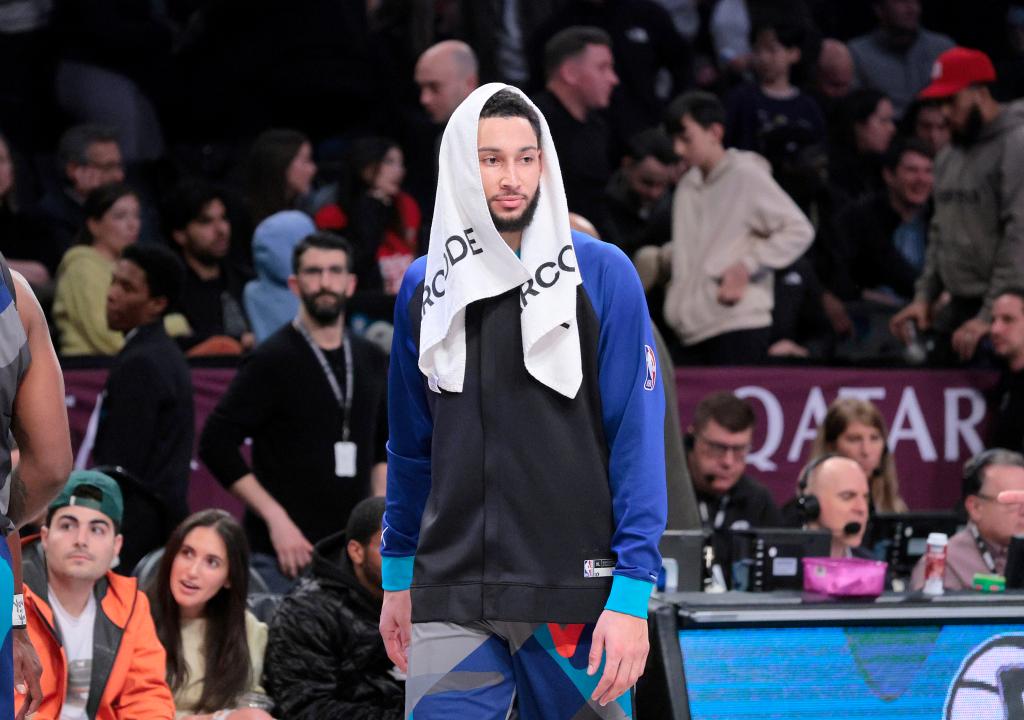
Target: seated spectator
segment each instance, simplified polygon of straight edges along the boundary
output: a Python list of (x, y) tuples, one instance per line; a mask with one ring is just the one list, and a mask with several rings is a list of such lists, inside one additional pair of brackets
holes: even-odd
[(791, 72), (801, 58), (801, 48), (804, 42), (804, 30), (798, 25), (765, 19), (755, 24), (751, 32), (755, 82), (743, 84), (730, 94), (726, 103), (727, 111), (725, 145), (765, 155), (764, 136), (781, 126), (797, 127), (809, 133), (811, 142), (823, 143), (825, 139), (825, 122), (820, 108), (812, 97), (801, 92), (791, 81)]
[(902, 121), (903, 133), (908, 136), (913, 137), (924, 143), (934, 159), (941, 151), (951, 143), (951, 134), (949, 122), (944, 113), (941, 105), (933, 101), (916, 100), (908, 109)]
[(879, 91), (862, 89), (853, 92), (844, 99), (838, 108), (830, 147), (829, 176), (832, 186), (848, 200), (855, 200), (873, 191), (883, 189), (881, 171), (882, 157), (888, 149), (896, 131), (892, 102)]
[(834, 558), (854, 557), (871, 558), (870, 552), (861, 547), (869, 515), (869, 502), (870, 494), (867, 478), (860, 464), (853, 459), (835, 455), (824, 455), (811, 462), (801, 474), (798, 484), (797, 506), (801, 508), (801, 518), (805, 528), (829, 530), (832, 535), (830, 556)]
[(614, 67), (610, 35), (597, 27), (574, 26), (561, 31), (549, 40), (544, 50), (545, 90), (535, 96), (534, 101), (545, 117), (558, 155), (569, 210), (591, 221), (606, 240), (611, 240), (604, 202), (604, 190), (611, 176), (610, 153), (611, 136), (609, 126), (600, 112), (609, 106), (613, 89), (620, 83)]
[(631, 137), (620, 167), (612, 176), (605, 193), (609, 219), (614, 229), (613, 237), (627, 256), (631, 257), (636, 250), (647, 245), (661, 246), (669, 241), (671, 236), (671, 195), (669, 191), (673, 185), (673, 168), (678, 159), (674, 153), (671, 141), (660, 128), (651, 128)]
[(298, 131), (283, 129), (272, 129), (264, 132), (257, 137), (251, 148), (246, 169), (246, 184), (248, 204), (252, 223), (258, 224), (268, 217), (281, 211), (297, 208), (300, 201), (310, 193), (317, 168), (312, 156), (312, 146), (308, 138)]
[(807, 249), (813, 238), (813, 228), (799, 208), (774, 181), (764, 159), (755, 154), (722, 147), (725, 113), (719, 99), (707, 93), (692, 91), (674, 100), (667, 111), (666, 131), (674, 138), (676, 152), (692, 165), (676, 187), (673, 203), (673, 226), (671, 251), (671, 274), (664, 307), (664, 317), (684, 345), (680, 359), (695, 364), (739, 364), (760, 362), (765, 358), (770, 344), (773, 302), (772, 271), (789, 266)]
[(108, 476), (95, 471), (74, 471), (60, 495), (51, 503), (38, 541), (26, 540), (23, 555), (26, 611), (29, 635), (42, 663), (42, 700), (36, 718), (145, 718), (149, 720), (173, 720), (175, 704), (165, 679), (167, 657), (155, 630), (147, 597), (137, 589), (137, 579), (114, 574), (110, 568), (115, 565), (121, 548), (122, 496), (116, 483)]
[[(1017, 497), (1024, 488), (1024, 457), (1020, 453), (995, 447), (981, 452), (964, 465), (963, 502), (968, 518), (968, 525), (949, 539), (943, 581), (946, 590), (972, 590), (974, 574), (1005, 574), (1009, 543), (1014, 535), (1024, 532), (1024, 502), (998, 502), (997, 497), (1004, 491), (1012, 491)], [(912, 572), (910, 587), (913, 591), (923, 587), (926, 558), (922, 557)]]
[(814, 90), (817, 97), (838, 100), (848, 95), (853, 86), (855, 69), (852, 55), (848, 47), (840, 41), (832, 38), (827, 38), (822, 41), (817, 63), (814, 81)]
[(40, 289), (48, 286), (59, 262), (60, 256), (54, 243), (38, 219), (20, 211), (17, 200), (15, 166), (10, 147), (5, 136), (0, 133), (0, 249), (12, 270), (19, 272), (26, 278), (38, 295), (42, 294), (45, 299), (52, 292), (52, 288), (40, 294)]
[(179, 294), (184, 273), (181, 262), (172, 250), (158, 245), (136, 245), (127, 248), (115, 268), (106, 303), (107, 326), (112, 330), (124, 333), (128, 339), (113, 361), (99, 403), (93, 459), (98, 465), (122, 467), (162, 502), (162, 507), (137, 508), (135, 527), (145, 528), (145, 535), (126, 534), (122, 555), (129, 568), (150, 551), (164, 542), (175, 524), (188, 515), (187, 494), (194, 438), (194, 404), (190, 370), (181, 352), (165, 331), (163, 319)]
[(693, 419), (684, 437), (686, 460), (684, 468), (696, 492), (701, 523), (705, 529), (711, 531), (716, 556), (727, 568), (730, 545), (729, 530), (757, 527), (778, 527), (781, 523), (781, 516), (767, 489), (746, 473), (746, 457), (752, 442), (755, 415), (749, 403), (728, 392), (718, 392), (703, 397), (695, 409)]
[(895, 463), (887, 445), (887, 430), (885, 422), (877, 408), (869, 401), (851, 397), (838, 399), (831, 403), (820, 426), (811, 451), (811, 457), (818, 457), (831, 453), (854, 459), (860, 466), (869, 481), (871, 495), (869, 508), (871, 512), (902, 513), (909, 511), (907, 505), (900, 495)]
[(294, 318), (300, 302), (288, 288), (287, 281), (292, 271), (292, 251), (301, 240), (316, 230), (314, 223), (306, 214), (295, 210), (286, 210), (274, 214), (264, 220), (257, 226), (253, 236), (253, 256), (257, 278), (247, 283), (243, 291), (244, 307), (257, 343), (263, 340)]
[[(992, 302), (1002, 289), (1024, 283), (1019, 261), (1024, 240), (1024, 183), (1019, 182), (1024, 156), (1024, 101), (1002, 105), (992, 97), (989, 86), (996, 78), (992, 63), (983, 52), (955, 47), (939, 56), (934, 82), (920, 94), (923, 99), (941, 100), (953, 134), (953, 145), (941, 154), (935, 168), (934, 211), (925, 266), (915, 288), (915, 299), (891, 320), (891, 331), (907, 343), (906, 321), (912, 320), (919, 330), (931, 330), (935, 336), (933, 363), (969, 363), (989, 329)], [(950, 300), (939, 308), (933, 304), (948, 292)]]
[(178, 719), (215, 718), (219, 720), (271, 720), (267, 713), (247, 704), (269, 707), (272, 703), (262, 689), (261, 681), (268, 628), (246, 609), (249, 574), (249, 551), (244, 532), (236, 520), (224, 510), (208, 509), (192, 514), (176, 528), (168, 541), (152, 586), (147, 589), (157, 634), (167, 653), (167, 681), (173, 693)]
[(882, 174), (885, 187), (847, 205), (837, 216), (834, 233), (825, 247), (818, 248), (819, 267), (828, 291), (840, 300), (847, 302), (871, 298), (894, 303), (913, 297), (914, 284), (924, 267), (928, 227), (928, 204), (933, 186), (933, 164), (929, 149), (917, 139), (896, 142), (884, 158)]
[(50, 242), (59, 258), (73, 245), (86, 219), (84, 204), (89, 194), (100, 186), (124, 182), (125, 176), (122, 155), (117, 136), (113, 130), (95, 125), (78, 125), (66, 130), (59, 142), (57, 155), (60, 184), (44, 194), (32, 211), (50, 233)]
[(180, 249), (185, 266), (184, 284), (176, 308), (185, 318), (192, 332), (181, 340), (185, 347), (194, 348), (209, 339), (217, 336), (232, 338), (238, 342), (240, 350), (252, 348), (255, 340), (242, 307), (244, 285), (251, 278), (229, 256), (232, 239), (232, 230), (223, 193), (203, 181), (193, 180), (181, 184), (164, 214), (172, 240)]
[(401, 189), (405, 173), (402, 151), (395, 141), (379, 137), (366, 137), (355, 141), (349, 153), (345, 175), (335, 190), (333, 201), (318, 210), (314, 219), (318, 228), (342, 233), (351, 243), (355, 252), (354, 265), (360, 292), (382, 292), (389, 296), (397, 295), (405, 271), (418, 254), (421, 214), (417, 202)]
[(113, 355), (119, 351), (124, 341), (123, 333), (108, 327), (105, 310), (107, 293), (110, 286), (114, 267), (124, 249), (137, 241), (140, 228), (140, 203), (134, 191), (122, 184), (99, 186), (89, 194), (84, 206), (85, 221), (80, 229), (79, 243), (64, 255), (57, 272), (53, 316), (60, 339), (60, 350), (63, 355)]
[(989, 405), (995, 411), (988, 445), (1018, 451), (1024, 450), (1024, 288), (1006, 288), (993, 301), (990, 339), (994, 353), (1005, 362), (999, 384), (995, 391), (993, 402)]
[(918, 92), (929, 83), (934, 63), (941, 53), (953, 46), (953, 41), (946, 36), (928, 31), (920, 26), (921, 4), (920, 0), (874, 0), (874, 6), (879, 25), (875, 31), (850, 40), (849, 47), (856, 65), (858, 85), (885, 93), (892, 100), (896, 116), (901, 117)]
[(386, 720), (404, 718), (404, 684), (393, 675), (393, 664), (388, 658), (378, 628), (383, 595), (380, 548), (384, 497), (371, 497), (354, 506), (345, 530), (321, 540), (314, 548), (311, 568), (297, 588), (284, 598), (274, 616), (270, 629), (265, 668), (266, 687), (276, 701), (279, 714), (291, 720), (316, 720), (330, 718)]

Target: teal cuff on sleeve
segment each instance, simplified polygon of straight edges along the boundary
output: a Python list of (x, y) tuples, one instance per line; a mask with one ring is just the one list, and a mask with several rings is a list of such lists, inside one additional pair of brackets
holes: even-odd
[(605, 606), (606, 609), (646, 619), (648, 615), (648, 602), (654, 586), (651, 582), (643, 581), (616, 574), (613, 578), (611, 591)]
[(391, 592), (401, 591), (409, 589), (412, 583), (414, 562), (415, 556), (398, 557), (382, 556), (382, 584), (383, 590)]

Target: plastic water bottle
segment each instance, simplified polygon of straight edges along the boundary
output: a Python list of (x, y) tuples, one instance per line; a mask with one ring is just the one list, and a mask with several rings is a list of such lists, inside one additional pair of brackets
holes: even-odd
[(923, 589), (924, 594), (935, 596), (944, 594), (943, 580), (946, 561), (948, 538), (945, 533), (934, 532), (929, 534), (927, 541), (927, 547), (925, 557), (925, 583)]

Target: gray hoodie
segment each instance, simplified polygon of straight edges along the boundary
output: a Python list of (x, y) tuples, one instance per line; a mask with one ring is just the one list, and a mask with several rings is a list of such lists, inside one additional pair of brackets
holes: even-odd
[(916, 299), (932, 303), (944, 289), (959, 298), (984, 299), (978, 318), (988, 322), (992, 301), (1003, 288), (1021, 284), (1024, 277), (1024, 100), (1003, 106), (1002, 112), (984, 128), (978, 140), (970, 147), (951, 146), (940, 154), (936, 162), (935, 204), (924, 271), (916, 284)]

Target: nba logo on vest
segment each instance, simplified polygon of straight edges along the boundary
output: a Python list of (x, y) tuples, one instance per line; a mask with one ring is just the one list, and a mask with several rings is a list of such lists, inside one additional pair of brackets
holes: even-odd
[(644, 385), (644, 389), (648, 391), (653, 391), (656, 383), (657, 367), (657, 362), (655, 352), (649, 345), (644, 346), (646, 365), (646, 375)]

